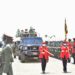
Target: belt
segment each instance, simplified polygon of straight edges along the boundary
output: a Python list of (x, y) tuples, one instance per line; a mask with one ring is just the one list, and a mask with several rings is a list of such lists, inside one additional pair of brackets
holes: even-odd
[(67, 50), (65, 51), (60, 51), (63, 52), (70, 52)]

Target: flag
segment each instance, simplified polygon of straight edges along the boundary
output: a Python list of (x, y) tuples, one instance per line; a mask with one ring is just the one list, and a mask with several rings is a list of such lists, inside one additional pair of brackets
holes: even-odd
[(68, 29), (67, 29), (66, 18), (65, 21), (65, 28), (64, 26), (65, 34), (65, 42), (67, 39)]
[(66, 18), (65, 20), (65, 35), (68, 34), (67, 24), (66, 23)]

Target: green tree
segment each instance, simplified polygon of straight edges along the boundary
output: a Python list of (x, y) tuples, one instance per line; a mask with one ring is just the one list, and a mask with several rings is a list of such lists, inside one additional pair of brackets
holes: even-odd
[(20, 30), (18, 29), (17, 28), (16, 37), (20, 37)]

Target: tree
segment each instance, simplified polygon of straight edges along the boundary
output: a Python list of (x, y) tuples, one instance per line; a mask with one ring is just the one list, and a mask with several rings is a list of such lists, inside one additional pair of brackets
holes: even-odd
[(20, 30), (18, 29), (17, 28), (16, 37), (20, 37)]

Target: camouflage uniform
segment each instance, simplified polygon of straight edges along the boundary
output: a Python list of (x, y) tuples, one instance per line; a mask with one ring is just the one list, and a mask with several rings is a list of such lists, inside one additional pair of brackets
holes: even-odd
[(14, 57), (15, 58), (16, 58), (18, 50), (18, 46), (15, 42), (12, 46), (12, 50)]
[(12, 50), (9, 44), (8, 44), (4, 47), (3, 48), (2, 53), (2, 57), (3, 69), (3, 73), (7, 73), (7, 75), (13, 75), (12, 68), (12, 64), (13, 60), (12, 55), (12, 51), (10, 50)]
[(3, 70), (2, 59), (1, 53), (0, 55), (0, 75), (2, 75)]
[(2, 46), (0, 46), (0, 75), (2, 75), (3, 69), (2, 58)]

